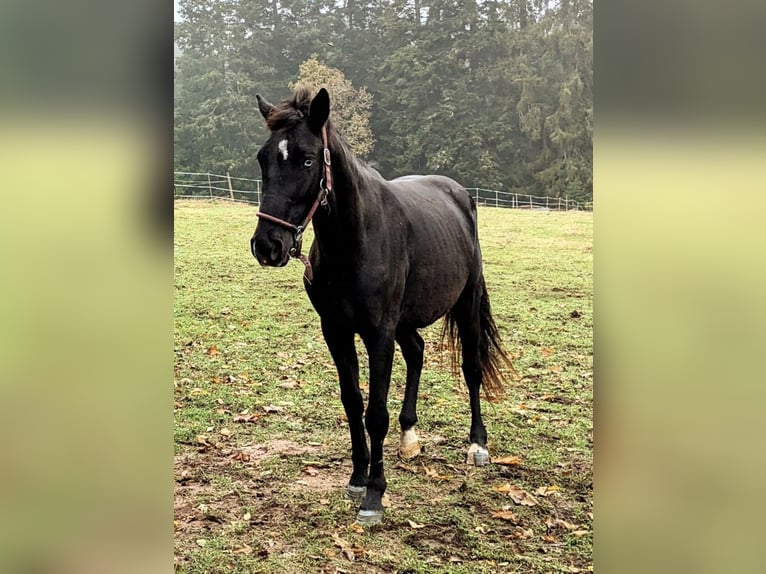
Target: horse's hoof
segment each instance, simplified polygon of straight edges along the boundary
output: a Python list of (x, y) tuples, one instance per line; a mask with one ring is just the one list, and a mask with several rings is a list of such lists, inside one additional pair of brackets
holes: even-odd
[(384, 514), (384, 510), (359, 510), (358, 515), (357, 513), (356, 523), (365, 526), (379, 524), (382, 522)]
[(358, 486), (348, 485), (346, 492), (346, 497), (358, 504), (361, 504), (366, 494), (366, 486)]
[(401, 432), (399, 450), (399, 457), (403, 460), (407, 461), (415, 458), (421, 454), (421, 450), (418, 437), (413, 429), (407, 429), (409, 430)]
[(400, 445), (399, 450), (399, 458), (405, 461), (411, 460), (417, 457), (421, 454), (421, 449), (419, 443), (416, 442), (405, 446)]
[(468, 451), (466, 463), (468, 464), (472, 464), (478, 467), (487, 465), (490, 461), (489, 453), (487, 449), (481, 446), (476, 443), (472, 443)]

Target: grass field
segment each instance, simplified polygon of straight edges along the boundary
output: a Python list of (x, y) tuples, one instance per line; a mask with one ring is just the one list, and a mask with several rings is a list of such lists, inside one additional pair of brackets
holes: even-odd
[[(439, 348), (440, 323), (422, 331), (427, 350), (418, 406), (422, 456), (407, 464), (397, 461), (398, 415), (404, 388), (404, 364), (398, 349), (389, 399), (392, 426), (386, 444), (387, 510), (383, 525), (363, 529), (354, 524), (356, 509), (343, 495), (351, 469), (348, 429), (338, 392), (336, 373), (320, 332), (319, 321), (302, 288), (303, 266), (295, 261), (280, 269), (260, 268), (248, 249), (255, 222), (255, 206), (205, 201), (175, 201), (175, 570), (187, 573), (234, 573), (583, 572), (592, 571), (592, 366), (592, 213), (565, 213), (479, 208), (480, 234), (493, 313), (521, 378), (508, 383), (506, 400), (484, 407), (491, 456), (509, 463), (476, 468), (464, 465), (470, 417), (464, 382), (450, 376), (448, 355)], [(359, 344), (362, 388), (367, 381), (363, 346)]]

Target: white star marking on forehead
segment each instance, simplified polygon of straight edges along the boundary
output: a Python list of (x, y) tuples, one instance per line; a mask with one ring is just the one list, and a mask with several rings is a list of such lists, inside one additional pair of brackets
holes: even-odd
[(287, 150), (288, 140), (284, 139), (279, 142), (278, 147), (279, 150), (284, 160), (288, 160), (288, 148)]

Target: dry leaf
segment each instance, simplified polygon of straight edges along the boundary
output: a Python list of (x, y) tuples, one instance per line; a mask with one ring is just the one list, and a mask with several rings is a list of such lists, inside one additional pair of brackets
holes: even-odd
[(226, 428), (222, 428), (218, 433), (226, 437), (227, 437), (231, 436), (232, 432), (228, 429)]
[(542, 348), (541, 350), (541, 354), (545, 357), (549, 356), (553, 353), (552, 349), (548, 348)]
[(265, 412), (268, 413), (279, 413), (285, 411), (285, 407), (281, 406), (273, 405), (267, 405), (262, 407)]
[(435, 480), (449, 480), (451, 477), (444, 475), (440, 475), (435, 469), (422, 465), (426, 476)]
[(576, 537), (578, 537), (578, 538), (586, 535), (590, 533), (589, 532), (588, 530), (576, 530), (571, 533)]
[(248, 555), (253, 553), (253, 548), (246, 544), (243, 547), (233, 550), (233, 553), (237, 554), (241, 554)]
[(394, 468), (400, 468), (408, 471), (414, 474), (417, 474), (417, 469), (415, 466), (409, 465), (400, 461), (398, 461), (394, 466)]
[(552, 494), (556, 493), (561, 489), (557, 486), (553, 485), (551, 486), (544, 486), (540, 487), (534, 491), (534, 495), (544, 496), (548, 496)]
[(498, 492), (507, 493), (515, 503), (525, 506), (534, 506), (538, 504), (534, 497), (525, 491), (519, 488), (506, 483), (505, 485), (491, 487)]
[(256, 413), (248, 414), (244, 415), (240, 414), (233, 417), (233, 422), (238, 423), (250, 423), (257, 422), (261, 415)]
[(303, 467), (302, 472), (309, 475), (310, 476), (316, 476), (320, 474), (318, 470), (312, 466), (308, 466), (304, 468)]
[(216, 356), (220, 354), (220, 352), (218, 349), (216, 345), (212, 345), (207, 349), (206, 353), (210, 356)]
[(514, 465), (520, 465), (521, 461), (519, 456), (511, 455), (513, 456), (509, 456), (494, 458), (492, 458), (492, 463), (495, 464), (511, 466)]
[(196, 444), (204, 446), (209, 447), (213, 446), (208, 442), (208, 437), (207, 437), (203, 435), (198, 435), (196, 438)]
[(562, 371), (563, 369), (562, 367), (558, 365), (554, 365), (549, 368), (550, 371), (554, 373), (558, 373)]
[(299, 387), (299, 383), (295, 380), (291, 380), (277, 385), (281, 388), (290, 390)]
[(242, 462), (249, 462), (250, 460), (250, 455), (245, 452), (236, 452), (230, 457), (234, 460), (238, 460)]
[(578, 526), (568, 522), (561, 519), (549, 519), (546, 521), (546, 525), (550, 528), (557, 527), (562, 527), (568, 530), (574, 530), (578, 528)]
[(506, 538), (513, 539), (527, 539), (532, 537), (533, 533), (532, 529), (525, 529), (521, 527), (517, 526), (514, 532), (506, 536)]
[(552, 536), (548, 535), (543, 535), (542, 538), (545, 542), (552, 543), (556, 543), (558, 542), (556, 538)]
[(423, 524), (419, 524), (411, 520), (408, 520), (408, 523), (411, 528), (416, 529), (420, 529), (425, 528), (425, 525)]
[(510, 511), (506, 510), (499, 511), (493, 512), (491, 516), (499, 519), (509, 521), (515, 524), (519, 521), (517, 515)]

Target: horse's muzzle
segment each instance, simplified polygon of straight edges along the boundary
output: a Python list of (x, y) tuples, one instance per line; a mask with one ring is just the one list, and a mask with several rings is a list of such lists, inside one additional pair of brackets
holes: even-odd
[(254, 235), (251, 239), (251, 251), (256, 260), (263, 266), (281, 267), (287, 264), (289, 260), (289, 254), (283, 243), (280, 239), (276, 238), (267, 239)]

